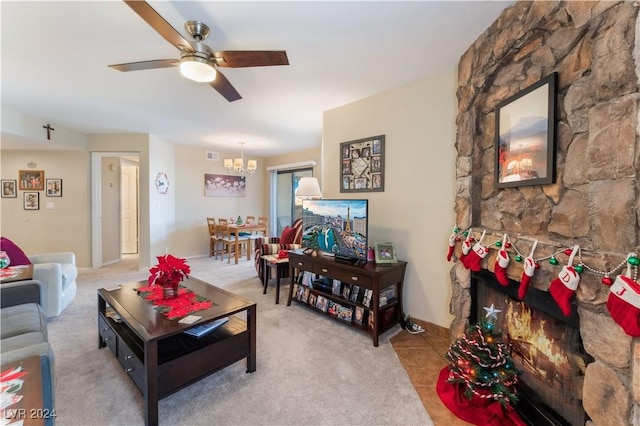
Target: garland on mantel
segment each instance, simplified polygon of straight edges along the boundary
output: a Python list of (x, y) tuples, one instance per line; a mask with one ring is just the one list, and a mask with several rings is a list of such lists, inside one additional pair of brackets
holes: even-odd
[[(637, 281), (640, 259), (636, 252), (631, 252), (617, 265), (608, 271), (601, 271), (586, 264), (582, 257), (582, 250), (578, 244), (571, 247), (559, 247), (551, 255), (534, 258), (538, 240), (534, 240), (529, 256), (525, 256), (506, 233), (491, 243), (482, 244), (487, 232), (483, 231), (479, 239), (474, 234), (472, 228), (462, 231), (455, 225), (449, 240), (447, 260), (451, 261), (457, 243), (461, 241), (462, 249), (459, 259), (466, 268), (476, 272), (481, 271), (481, 262), (488, 254), (491, 248), (495, 247), (498, 251), (495, 262), (494, 269), (497, 281), (504, 286), (510, 285), (505, 271), (511, 259), (507, 249), (511, 249), (517, 254), (513, 257), (516, 262), (523, 262), (523, 271), (518, 290), (518, 298), (524, 299), (531, 279), (543, 260), (548, 260), (551, 265), (559, 265), (558, 255), (564, 254), (568, 256), (567, 265), (562, 267), (556, 278), (550, 283), (549, 292), (565, 316), (569, 316), (571, 312), (571, 300), (575, 294), (580, 280), (580, 273), (589, 272), (602, 276), (601, 282), (610, 288), (607, 305), (613, 319), (632, 337), (640, 337), (640, 285)], [(626, 265), (626, 275), (619, 274), (614, 281), (611, 277)], [(574, 260), (577, 255), (578, 262), (574, 267)]]
[[(586, 270), (595, 274), (603, 276), (602, 283), (609, 286), (613, 284), (611, 276), (623, 268), (627, 262), (635, 267), (634, 280), (637, 280), (638, 267), (640, 264), (640, 259), (637, 253), (633, 252), (628, 254), (626, 258), (609, 271), (600, 271), (590, 266), (583, 261), (582, 252), (578, 244), (577, 254), (578, 258), (578, 263), (575, 267), (576, 272), (581, 274)], [(463, 241), (463, 255), (464, 253), (464, 243), (468, 241), (471, 242), (476, 242), (481, 244), (487, 232), (483, 230), (480, 240), (477, 240), (471, 228), (462, 232), (457, 226), (454, 226), (452, 234), (449, 241), (449, 252), (447, 256), (447, 261), (451, 260), (456, 242)], [(512, 241), (509, 234), (505, 233), (495, 241), (484, 245), (488, 249), (494, 246), (500, 251), (507, 251), (502, 249), (512, 249), (517, 254), (512, 258), (517, 262), (524, 262), (525, 256), (522, 252)], [(534, 244), (530, 257), (533, 259), (536, 270), (540, 267), (539, 262), (548, 260), (551, 265), (558, 265), (559, 263), (557, 256), (563, 254), (570, 256), (574, 247), (559, 247), (555, 252), (550, 255), (541, 257), (533, 258), (533, 253), (539, 240), (532, 240)]]

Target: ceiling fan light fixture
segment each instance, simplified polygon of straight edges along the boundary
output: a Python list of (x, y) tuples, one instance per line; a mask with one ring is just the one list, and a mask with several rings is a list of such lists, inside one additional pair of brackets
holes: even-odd
[(195, 55), (184, 55), (180, 60), (180, 71), (183, 76), (191, 80), (198, 82), (211, 82), (215, 80), (217, 73), (212, 63), (208, 60)]

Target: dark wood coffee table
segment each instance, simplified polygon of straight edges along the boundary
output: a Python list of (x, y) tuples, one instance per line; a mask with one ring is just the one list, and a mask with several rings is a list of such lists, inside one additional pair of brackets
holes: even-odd
[[(194, 278), (183, 280), (182, 285), (213, 302), (214, 306), (209, 309), (192, 313), (203, 318), (192, 325), (180, 324), (177, 319), (171, 320), (156, 311), (152, 305), (139, 295), (136, 289), (147, 284), (143, 281), (125, 284), (116, 289), (98, 289), (98, 302), (99, 347), (109, 347), (143, 395), (145, 402), (145, 425), (158, 425), (158, 400), (242, 359), (247, 358), (247, 372), (254, 372), (256, 368), (256, 303), (243, 298)], [(182, 333), (188, 329), (229, 316), (228, 322), (199, 339)], [(246, 321), (235, 315), (246, 313)]]

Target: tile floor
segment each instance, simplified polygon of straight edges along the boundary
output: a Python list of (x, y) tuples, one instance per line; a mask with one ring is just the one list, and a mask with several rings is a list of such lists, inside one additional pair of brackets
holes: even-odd
[(450, 412), (442, 403), (436, 392), (436, 383), (438, 375), (442, 368), (447, 365), (445, 355), (450, 345), (446, 329), (441, 328), (420, 322), (421, 327), (425, 328), (425, 333), (410, 334), (404, 330), (392, 337), (391, 342), (399, 358), (407, 372), (428, 413), (436, 426), (442, 425), (451, 426), (471, 425), (460, 419)]

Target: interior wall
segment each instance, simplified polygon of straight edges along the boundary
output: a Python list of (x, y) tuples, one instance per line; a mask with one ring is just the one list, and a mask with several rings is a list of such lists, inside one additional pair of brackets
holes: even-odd
[(258, 169), (255, 174), (246, 176), (246, 188), (244, 197), (206, 197), (204, 190), (204, 174), (231, 175), (223, 166), (223, 158), (233, 158), (239, 156), (239, 150), (231, 151), (217, 151), (219, 155), (219, 161), (210, 160), (206, 158), (206, 149), (180, 145), (175, 145), (175, 178), (170, 177), (169, 193), (175, 194), (175, 228), (172, 232), (170, 246), (173, 253), (182, 257), (208, 255), (209, 251), (208, 229), (206, 222), (206, 217), (223, 218), (252, 215), (257, 216), (268, 214), (268, 193), (265, 189), (265, 159), (245, 154), (245, 162), (249, 159), (256, 159), (258, 163)]
[(17, 190), (17, 198), (0, 198), (1, 214), (0, 223), (2, 235), (14, 241), (28, 254), (48, 252), (71, 251), (75, 253), (78, 266), (89, 268), (91, 261), (90, 180), (90, 164), (89, 153), (85, 151), (10, 151), (2, 150), (0, 158), (2, 179), (18, 180), (18, 170), (29, 170), (28, 163), (33, 162), (38, 165), (33, 170), (43, 170), (46, 178), (62, 178), (62, 197), (47, 197), (44, 191), (39, 191), (40, 210), (23, 210), (23, 195), (25, 191)]
[[(453, 317), (449, 314), (449, 267), (445, 258), (446, 244), (454, 222), (451, 213), (455, 192), (455, 160), (456, 70), (447, 72), (325, 112), (323, 134), (323, 198), (369, 198), (369, 244), (389, 241), (395, 243), (398, 258), (408, 262), (405, 278), (404, 309), (409, 315), (447, 328)], [(385, 192), (339, 193), (340, 158), (340, 143), (381, 134), (385, 135)]]
[(120, 175), (119, 158), (115, 157), (103, 157), (101, 160), (102, 180), (101, 185), (102, 210), (102, 264), (105, 265), (119, 261), (121, 252), (120, 247)]

